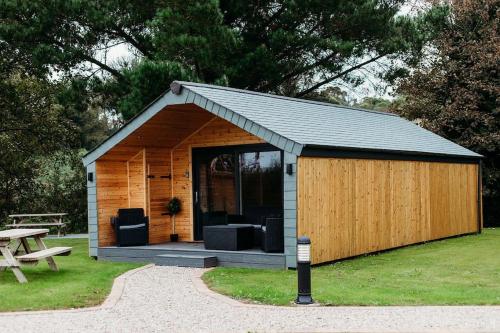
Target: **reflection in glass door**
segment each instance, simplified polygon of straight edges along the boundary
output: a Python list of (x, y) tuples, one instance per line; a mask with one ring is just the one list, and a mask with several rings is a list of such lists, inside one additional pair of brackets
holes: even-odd
[(244, 215), (246, 223), (260, 224), (262, 216), (278, 215), (282, 214), (282, 172), (281, 151), (270, 151), (268, 146), (257, 147), (253, 146), (240, 146), (236, 147), (227, 147), (200, 149), (193, 150), (193, 171), (194, 181), (193, 186), (194, 214), (194, 240), (203, 240), (203, 227), (207, 225), (224, 224), (226, 220), (226, 215), (231, 214)]
[(262, 216), (280, 215), (282, 212), (282, 176), (281, 151), (262, 151), (260, 152), (249, 152), (240, 154), (240, 180), (241, 184), (240, 188), (241, 208), (240, 213), (245, 216), (246, 220), (250, 223), (255, 224), (260, 224)]
[(195, 174), (197, 186), (194, 190), (195, 218), (195, 240), (202, 240), (202, 228), (206, 225), (223, 223), (224, 215), (239, 213), (237, 189), (235, 157), (234, 153), (232, 154), (218, 154), (202, 153), (197, 156), (195, 166), (197, 170)]

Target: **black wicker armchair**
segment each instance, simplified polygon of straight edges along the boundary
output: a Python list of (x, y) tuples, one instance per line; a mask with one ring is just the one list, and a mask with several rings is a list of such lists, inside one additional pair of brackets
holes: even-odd
[(265, 225), (262, 226), (261, 237), (261, 249), (265, 252), (284, 252), (284, 222), (283, 218), (279, 217), (268, 217), (263, 220), (265, 220)]
[(127, 209), (118, 209), (118, 216), (111, 217), (111, 223), (113, 226), (116, 234), (118, 246), (132, 246), (147, 245), (149, 242), (149, 218), (144, 215), (144, 210), (141, 208), (131, 208)]

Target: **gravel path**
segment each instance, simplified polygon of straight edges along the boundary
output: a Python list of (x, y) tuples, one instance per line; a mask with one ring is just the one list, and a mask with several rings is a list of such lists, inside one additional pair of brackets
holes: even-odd
[(0, 314), (0, 332), (255, 332), (399, 332), (441, 332), (445, 331), (462, 332), (500, 332), (500, 307), (302, 307), (278, 307), (243, 304), (211, 292), (204, 286), (199, 277), (204, 271), (200, 269), (154, 266), (131, 273), (126, 279), (121, 297), (110, 305), (91, 309), (46, 312)]

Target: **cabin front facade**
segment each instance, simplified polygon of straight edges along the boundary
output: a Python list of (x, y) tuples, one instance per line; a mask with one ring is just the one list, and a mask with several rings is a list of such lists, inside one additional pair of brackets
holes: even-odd
[[(84, 157), (84, 163), (87, 169), (90, 255), (109, 260), (152, 261), (162, 255), (169, 257), (204, 253), (216, 257), (220, 265), (262, 267), (296, 267), (296, 236), (307, 235), (311, 239), (313, 265), (358, 255), (421, 242), (480, 231), (482, 226), (480, 178), (480, 156), (392, 114), (363, 110), (221, 87), (185, 82), (174, 82), (169, 90), (107, 140)], [(208, 251), (203, 248), (203, 229), (209, 219), (221, 212), (231, 215), (241, 215), (254, 224), (266, 215), (283, 217), (283, 253), (268, 253), (255, 249), (244, 251)], [(122, 208), (143, 208), (149, 218), (149, 246), (116, 248), (116, 236), (109, 220)], [(179, 198), (182, 205), (180, 213), (173, 218), (166, 214), (166, 203), (173, 197)], [(179, 242), (170, 243), (170, 233), (179, 234)]]

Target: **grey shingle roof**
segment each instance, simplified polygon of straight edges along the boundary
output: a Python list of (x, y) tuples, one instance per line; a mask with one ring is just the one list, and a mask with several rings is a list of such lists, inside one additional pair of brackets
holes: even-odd
[(83, 158), (83, 163), (87, 165), (96, 160), (167, 106), (175, 104), (194, 103), (207, 110), (258, 136), (277, 147), (299, 156), (306, 146), (343, 149), (438, 155), (478, 158), (482, 156), (422, 128), (394, 114), (353, 108), (331, 104), (285, 97), (217, 86), (186, 82), (176, 81), (172, 83), (173, 89), (165, 93), (101, 144)]
[(267, 129), (304, 146), (308, 145), (333, 147), (420, 153), (474, 157), (482, 156), (426, 130), (411, 122), (393, 114), (359, 109), (312, 101), (284, 97), (216, 86), (185, 82), (177, 82), (185, 88), (246, 118), (262, 126)]

